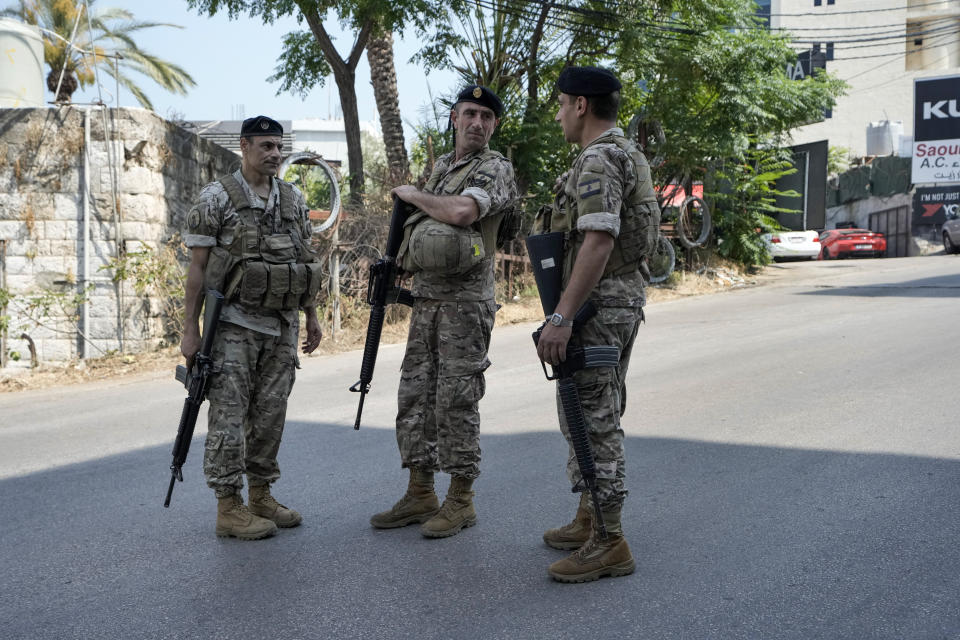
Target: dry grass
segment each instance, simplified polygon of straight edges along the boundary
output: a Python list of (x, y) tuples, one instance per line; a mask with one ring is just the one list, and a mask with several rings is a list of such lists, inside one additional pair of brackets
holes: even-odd
[[(0, 376), (0, 393), (117, 378), (160, 373), (166, 369), (172, 379), (175, 366), (182, 362), (178, 347), (169, 347), (158, 351), (126, 355), (115, 355), (79, 362), (74, 362), (62, 367), (43, 365), (31, 372), (18, 375)], [(652, 304), (669, 300), (712, 293), (756, 284), (755, 280), (731, 263), (716, 262), (710, 266), (701, 267), (701, 272), (676, 272), (664, 286), (651, 287), (647, 290), (648, 302)], [(360, 349), (364, 346), (369, 308), (364, 302), (344, 298), (341, 310), (342, 326), (340, 331), (332, 335), (329, 307), (320, 309), (325, 335), (313, 357)], [(536, 321), (543, 318), (539, 301), (527, 287), (523, 294), (503, 304), (497, 315), (497, 326), (503, 326)], [(396, 305), (389, 307), (387, 320), (380, 341), (385, 344), (404, 342), (407, 336), (409, 312), (406, 308)]]

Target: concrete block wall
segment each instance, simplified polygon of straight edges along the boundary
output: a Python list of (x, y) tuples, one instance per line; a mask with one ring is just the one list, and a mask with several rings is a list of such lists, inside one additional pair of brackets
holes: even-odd
[[(16, 297), (5, 312), (10, 318), (2, 362), (8, 370), (29, 367), (27, 341), (18, 338), (23, 331), (32, 337), (41, 363), (63, 363), (79, 357), (94, 357), (109, 351), (135, 352), (156, 347), (164, 338), (161, 300), (136, 294), (131, 283), (115, 283), (107, 266), (117, 255), (118, 245), (128, 251), (157, 248), (173, 239), (201, 186), (239, 167), (239, 158), (233, 153), (157, 116), (153, 111), (135, 108), (89, 110), (90, 145), (84, 145), (85, 107), (0, 109), (0, 240), (4, 246), (0, 261), (0, 286)], [(79, 292), (89, 286), (88, 327), (78, 326), (78, 320), (60, 316), (44, 318), (41, 326), (18, 315), (17, 301), (45, 291)], [(84, 283), (83, 203), (85, 183), (89, 185), (89, 235), (86, 243), (91, 271)], [(84, 155), (89, 165), (89, 175), (84, 176)], [(9, 357), (12, 351), (21, 354), (19, 362)]]

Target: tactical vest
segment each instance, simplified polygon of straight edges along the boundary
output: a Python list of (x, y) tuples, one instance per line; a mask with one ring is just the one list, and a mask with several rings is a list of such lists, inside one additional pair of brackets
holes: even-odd
[(298, 224), (292, 185), (278, 180), (281, 227), (280, 233), (274, 233), (257, 222), (258, 214), (263, 214), (263, 209), (252, 207), (242, 187), (233, 175), (227, 175), (219, 179), (240, 219), (230, 246), (213, 246), (205, 271), (205, 287), (223, 292), (227, 301), (238, 301), (244, 305), (273, 310), (290, 310), (309, 305), (314, 301), (322, 281), (319, 259), (309, 246), (309, 238), (303, 238)]
[[(623, 195), (620, 214), (620, 230), (604, 271), (604, 277), (623, 275), (643, 268), (643, 259), (652, 255), (657, 243), (661, 214), (651, 182), (647, 163), (637, 147), (623, 136), (607, 133), (590, 144), (613, 143), (631, 158), (634, 175), (634, 189)], [(569, 198), (577, 193), (577, 181), (579, 177), (571, 172), (562, 192), (557, 197), (552, 212), (550, 208), (538, 214), (540, 226), (547, 231), (560, 231), (565, 233), (567, 238), (564, 260), (565, 279), (571, 274), (575, 257), (583, 241), (584, 233), (576, 229), (573, 214), (574, 205)], [(561, 200), (562, 194), (566, 194), (566, 203)]]
[[(434, 219), (424, 212), (418, 210), (407, 218), (404, 227), (404, 234), (399, 253), (399, 262), (404, 271), (414, 273), (421, 270), (436, 271), (458, 275), (464, 273), (478, 264), (486, 257), (495, 255), (498, 229), (505, 212), (500, 212), (483, 218), (466, 227), (448, 224)], [(495, 158), (504, 158), (500, 153), (487, 149), (456, 170), (441, 190), (436, 189), (444, 176), (436, 171), (424, 186), (424, 191), (437, 195), (459, 195), (464, 189), (467, 182), (485, 161)]]

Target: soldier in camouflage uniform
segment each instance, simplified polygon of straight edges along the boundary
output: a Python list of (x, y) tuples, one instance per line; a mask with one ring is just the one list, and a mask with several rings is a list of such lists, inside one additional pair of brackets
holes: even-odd
[[(208, 425), (203, 464), (208, 483), (218, 498), (216, 534), (254, 540), (275, 534), (277, 527), (294, 527), (301, 522), (301, 515), (274, 500), (269, 486), (281, 476), (276, 458), (284, 426), (286, 406), (299, 364), (297, 352), (300, 307), (306, 315), (306, 339), (302, 346), (304, 354), (314, 351), (322, 336), (314, 302), (320, 271), (309, 246), (311, 227), (304, 197), (295, 187), (275, 178), (282, 156), (282, 126), (272, 119), (261, 116), (244, 121), (241, 131), (241, 169), (205, 186), (187, 216), (184, 239), (192, 254), (186, 282), (184, 334), (181, 349), (189, 367), (201, 344), (198, 322), (205, 289), (220, 290), (226, 298), (213, 345), (214, 373), (210, 379)], [(249, 509), (240, 496), (245, 472), (249, 486)]]
[[(584, 491), (573, 523), (545, 532), (544, 541), (553, 548), (578, 550), (549, 567), (550, 576), (561, 582), (582, 582), (606, 576), (621, 576), (634, 572), (634, 562), (621, 528), (620, 513), (627, 492), (625, 488), (624, 435), (620, 425), (626, 399), (625, 377), (644, 306), (644, 258), (656, 241), (660, 215), (646, 160), (616, 125), (620, 83), (610, 71), (593, 67), (574, 67), (564, 70), (558, 81), (560, 107), (557, 116), (567, 141), (582, 147), (569, 172), (558, 181), (559, 192), (554, 207), (537, 222), (542, 230), (566, 232), (562, 294), (555, 313), (545, 325), (537, 349), (540, 359), (554, 365), (565, 359), (567, 343), (583, 346), (614, 345), (620, 350), (619, 367), (583, 368), (574, 374), (595, 459), (598, 495), (607, 537), (601, 538), (588, 493)], [(599, 313), (572, 337), (572, 317), (588, 299), (597, 307)], [(567, 466), (568, 476), (575, 487), (580, 484), (580, 474), (571, 443)], [(558, 411), (562, 433), (571, 441), (562, 409)]]
[[(401, 250), (401, 266), (415, 272), (412, 288), (414, 303), (400, 381), (396, 430), (402, 465), (411, 472), (406, 494), (390, 509), (372, 516), (371, 523), (376, 528), (392, 528), (420, 522), (422, 535), (434, 538), (451, 536), (476, 523), (472, 486), (479, 473), (479, 401), (485, 393), (484, 371), (490, 366), (487, 353), (495, 316), (494, 273), (496, 231), (504, 215), (514, 206), (517, 195), (512, 164), (500, 154), (487, 146), (503, 111), (499, 98), (486, 87), (469, 86), (460, 93), (450, 117), (456, 134), (454, 151), (439, 158), (423, 191), (409, 185), (398, 187), (392, 193), (419, 209), (407, 221), (405, 240)], [(439, 469), (452, 476), (442, 508), (434, 491), (434, 473)]]

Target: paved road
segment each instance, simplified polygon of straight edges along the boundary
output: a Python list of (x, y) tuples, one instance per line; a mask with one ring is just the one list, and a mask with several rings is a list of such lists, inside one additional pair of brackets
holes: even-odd
[(291, 403), (276, 494), (305, 514), (305, 525), (262, 542), (223, 541), (213, 536), (214, 502), (202, 479), (198, 438), (170, 510), (161, 507), (182, 392), (166, 376), (0, 396), (0, 636), (8, 638), (960, 638), (960, 433), (958, 421), (960, 257), (936, 256), (912, 259), (787, 264), (774, 267), (764, 286), (651, 306), (634, 354), (626, 419), (630, 495), (623, 518), (639, 570), (630, 577), (576, 586), (551, 583), (544, 567), (561, 555), (540, 542), (541, 530), (568, 520), (576, 504), (563, 475), (564, 444), (556, 428), (552, 391), (532, 356), (528, 325), (496, 329), (483, 414), (483, 476), (477, 481), (479, 525), (447, 540), (424, 540), (414, 527), (384, 532), (370, 529), (367, 518), (396, 499), (404, 484), (391, 427), (402, 346), (384, 347), (360, 432), (351, 429), (357, 397), (346, 392), (359, 370), (359, 353), (305, 359)]

